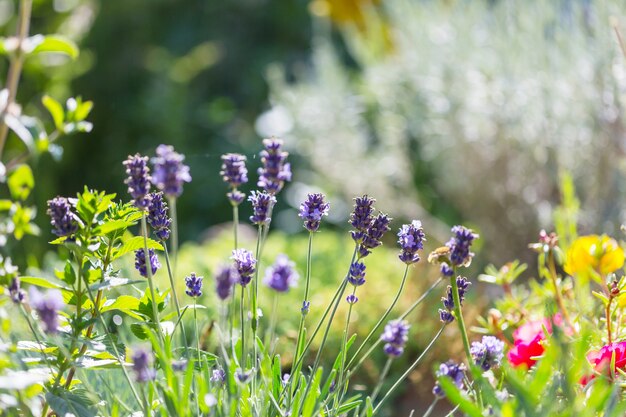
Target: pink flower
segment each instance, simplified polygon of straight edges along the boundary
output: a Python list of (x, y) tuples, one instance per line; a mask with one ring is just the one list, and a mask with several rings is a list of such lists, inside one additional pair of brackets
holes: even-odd
[[(513, 333), (514, 345), (509, 351), (507, 356), (510, 363), (515, 367), (524, 366), (528, 369), (534, 365), (537, 361), (537, 357), (542, 356), (545, 350), (543, 342), (547, 337), (552, 334), (552, 322), (545, 318), (542, 320), (530, 321), (521, 326)], [(553, 319), (556, 325), (561, 326), (563, 320), (560, 314), (556, 314)]]
[[(626, 341), (623, 341), (603, 346), (599, 351), (590, 351), (587, 355), (587, 359), (593, 366), (595, 372), (609, 376), (611, 375), (610, 366), (614, 356), (614, 367), (612, 371), (616, 373), (618, 369), (626, 369)], [(582, 377), (580, 383), (585, 385), (596, 377), (594, 375)]]

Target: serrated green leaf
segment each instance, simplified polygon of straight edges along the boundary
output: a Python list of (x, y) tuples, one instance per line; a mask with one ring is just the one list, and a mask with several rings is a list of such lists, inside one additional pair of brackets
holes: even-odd
[[(136, 236), (125, 241), (121, 247), (113, 251), (112, 260), (118, 259), (120, 257), (126, 254), (137, 250), (144, 249), (144, 237), (140, 236)], [(148, 238), (148, 248), (150, 249), (163, 250), (162, 245), (154, 240)]]
[(54, 392), (47, 392), (45, 396), (46, 400), (50, 407), (57, 415), (62, 416), (73, 415), (77, 417), (96, 417), (96, 412), (95, 403), (92, 398), (89, 397), (85, 391), (78, 391), (78, 390), (70, 392), (66, 390), (57, 390)]
[(63, 282), (55, 278), (46, 278), (38, 277), (27, 276), (23, 277), (20, 277), (20, 281), (26, 283), (34, 285), (42, 288), (57, 289), (64, 289), (69, 291), (73, 290)]

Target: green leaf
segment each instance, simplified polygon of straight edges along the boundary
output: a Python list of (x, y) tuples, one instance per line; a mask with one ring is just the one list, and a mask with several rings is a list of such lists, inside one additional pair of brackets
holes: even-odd
[(71, 291), (71, 288), (61, 281), (55, 278), (44, 278), (38, 277), (26, 276), (24, 277), (20, 277), (20, 282), (28, 283), (39, 287), (53, 289), (63, 289)]
[(456, 385), (454, 384), (450, 378), (446, 377), (439, 378), (439, 382), (447, 397), (449, 401), (453, 404), (457, 404), (461, 410), (471, 417), (483, 417), (482, 413), (479, 407), (470, 400), (470, 399), (463, 395)]
[(10, 211), (13, 205), (13, 202), (10, 200), (6, 199), (2, 199), (1, 201), (0, 199), (0, 211)]
[(67, 55), (73, 59), (77, 58), (79, 54), (79, 50), (76, 44), (72, 41), (64, 37), (57, 35), (48, 35), (36, 39), (34, 38), (41, 35), (35, 35), (34, 37), (28, 38), (33, 40), (36, 45), (30, 54), (47, 53), (59, 53)]
[[(125, 241), (121, 247), (113, 251), (112, 260), (117, 259), (127, 253), (135, 251), (140, 249), (144, 249), (144, 236), (136, 236)], [(148, 239), (147, 241), (149, 249), (163, 250), (162, 245), (154, 240)]]
[(123, 286), (131, 285), (141, 283), (146, 281), (144, 280), (131, 280), (127, 278), (111, 277), (99, 283), (91, 285), (90, 288), (93, 291), (103, 290), (106, 289), (110, 289)]
[(46, 108), (52, 117), (54, 122), (55, 128), (62, 132), (63, 130), (63, 124), (65, 117), (65, 113), (63, 108), (61, 104), (57, 101), (48, 95), (44, 95), (42, 99), (42, 103)]
[(109, 300), (101, 309), (102, 313), (113, 310), (121, 310), (119, 311), (134, 313), (139, 307), (140, 300), (138, 298), (128, 295), (122, 295), (117, 298), (113, 300)]
[(9, 175), (8, 182), (10, 192), (13, 199), (18, 199), (22, 201), (26, 200), (28, 197), (35, 184), (34, 177), (31, 169), (27, 164), (22, 164)]
[(64, 389), (58, 389), (58, 390), (46, 393), (45, 398), (51, 409), (59, 416), (75, 415), (77, 417), (95, 417), (96, 413), (95, 402), (93, 398), (89, 397), (85, 391), (81, 390), (77, 390), (70, 392)]
[(96, 235), (106, 235), (112, 232), (117, 231), (121, 229), (125, 229), (137, 223), (135, 222), (124, 220), (115, 220), (113, 221), (108, 221), (98, 226), (93, 229), (93, 233)]

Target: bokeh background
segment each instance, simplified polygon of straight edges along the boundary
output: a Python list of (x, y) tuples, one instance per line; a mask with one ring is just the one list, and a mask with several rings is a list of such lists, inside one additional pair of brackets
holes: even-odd
[[(527, 246), (542, 228), (552, 229), (553, 211), (559, 202), (561, 173), (570, 172), (580, 200), (582, 232), (616, 232), (625, 217), (626, 176), (624, 111), (626, 69), (613, 26), (626, 30), (625, 0), (564, 0), (380, 0), (36, 0), (31, 33), (61, 33), (77, 42), (82, 52), (77, 61), (29, 60), (17, 97), (31, 113), (46, 114), (39, 101), (44, 90), (60, 101), (76, 94), (93, 101), (93, 132), (63, 139), (63, 156), (43, 155), (35, 165), (37, 188), (33, 199), (43, 214), (46, 200), (58, 194), (73, 195), (86, 185), (124, 195), (122, 159), (134, 152), (150, 154), (159, 143), (168, 143), (186, 155), (194, 179), (179, 202), (180, 230), (189, 267), (211, 273), (213, 265), (228, 256), (227, 245), (219, 246), (231, 214), (218, 173), (221, 153), (238, 152), (247, 155), (253, 180), (262, 138), (275, 134), (285, 140), (293, 162), (294, 180), (283, 193), (273, 223), (278, 232), (272, 251), (303, 246), (302, 229), (295, 212), (306, 191), (321, 190), (329, 196), (332, 206), (321, 253), (342, 253), (352, 196), (367, 192), (378, 199), (377, 206), (395, 217), (394, 227), (412, 218), (422, 219), (432, 248), (447, 240), (450, 225), (462, 222), (480, 232), (479, 252), (470, 272), (473, 279), (489, 262), (499, 266), (515, 258), (533, 262)], [(391, 276), (387, 265), (395, 261), (392, 238), (379, 258), (380, 281), (374, 291), (392, 294), (399, 276)], [(38, 266), (49, 249), (41, 239), (27, 237), (22, 262)], [(7, 35), (14, 32), (16, 1), (0, 0), (0, 24)], [(415, 292), (406, 296), (406, 305), (435, 278), (432, 268), (422, 267), (415, 273)], [(413, 327), (420, 328), (409, 353), (416, 355), (428, 340), (429, 327), (416, 316)], [(427, 375), (413, 376), (414, 387), (426, 397), (431, 385), (418, 383)], [(341, 260), (319, 279), (330, 284)], [(488, 302), (477, 297), (472, 302), (477, 314)], [(50, 233), (44, 214), (37, 218), (44, 234)], [(18, 152), (20, 144), (10, 140), (9, 151)], [(375, 361), (367, 368), (376, 376)], [(7, 62), (2, 61), (0, 71), (6, 73)], [(429, 311), (436, 312), (436, 296)], [(251, 209), (243, 207), (244, 220)]]

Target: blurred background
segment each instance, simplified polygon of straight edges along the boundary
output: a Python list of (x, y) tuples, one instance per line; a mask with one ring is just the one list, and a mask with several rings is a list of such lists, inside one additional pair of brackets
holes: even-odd
[[(580, 232), (615, 233), (625, 218), (626, 180), (624, 110), (626, 69), (612, 24), (626, 31), (625, 1), (617, 0), (457, 0), (221, 0), (35, 0), (31, 33), (61, 33), (77, 42), (82, 52), (77, 61), (28, 60), (17, 98), (30, 113), (46, 114), (39, 101), (44, 90), (60, 101), (76, 94), (94, 102), (92, 132), (64, 139), (62, 158), (43, 155), (35, 165), (38, 222), (44, 235), (49, 235), (44, 202), (57, 194), (74, 195), (85, 184), (126, 197), (121, 161), (134, 152), (153, 154), (156, 145), (167, 142), (186, 155), (194, 179), (178, 202), (181, 232), (191, 264), (206, 255), (205, 270), (210, 273), (209, 263), (228, 257), (228, 250), (218, 250), (220, 231), (232, 216), (218, 172), (222, 152), (239, 152), (247, 155), (253, 185), (262, 138), (273, 134), (285, 140), (293, 166), (294, 180), (282, 194), (273, 225), (280, 230), (277, 248), (301, 245), (302, 229), (295, 212), (306, 191), (321, 190), (329, 196), (332, 205), (326, 249), (342, 246), (352, 197), (366, 192), (378, 199), (377, 207), (395, 217), (394, 227), (412, 218), (422, 219), (432, 248), (447, 240), (451, 224), (464, 223), (481, 233), (479, 254), (471, 270), (475, 277), (488, 262), (500, 265), (513, 259), (533, 260), (526, 244), (535, 240), (540, 228), (552, 229), (553, 211), (559, 200), (559, 179), (563, 171), (572, 174), (581, 205)], [(0, 24), (7, 35), (15, 31), (16, 1), (0, 0)], [(35, 238), (27, 237), (25, 259), (36, 264), (49, 248)], [(386, 262), (395, 262), (392, 248), (379, 260), (383, 276)], [(414, 354), (429, 340), (426, 335), (415, 338)], [(9, 151), (20, 152), (18, 140), (9, 140)], [(7, 61), (2, 61), (0, 73), (6, 73)], [(251, 209), (244, 205), (242, 219)], [(431, 385), (420, 388), (427, 395)]]

